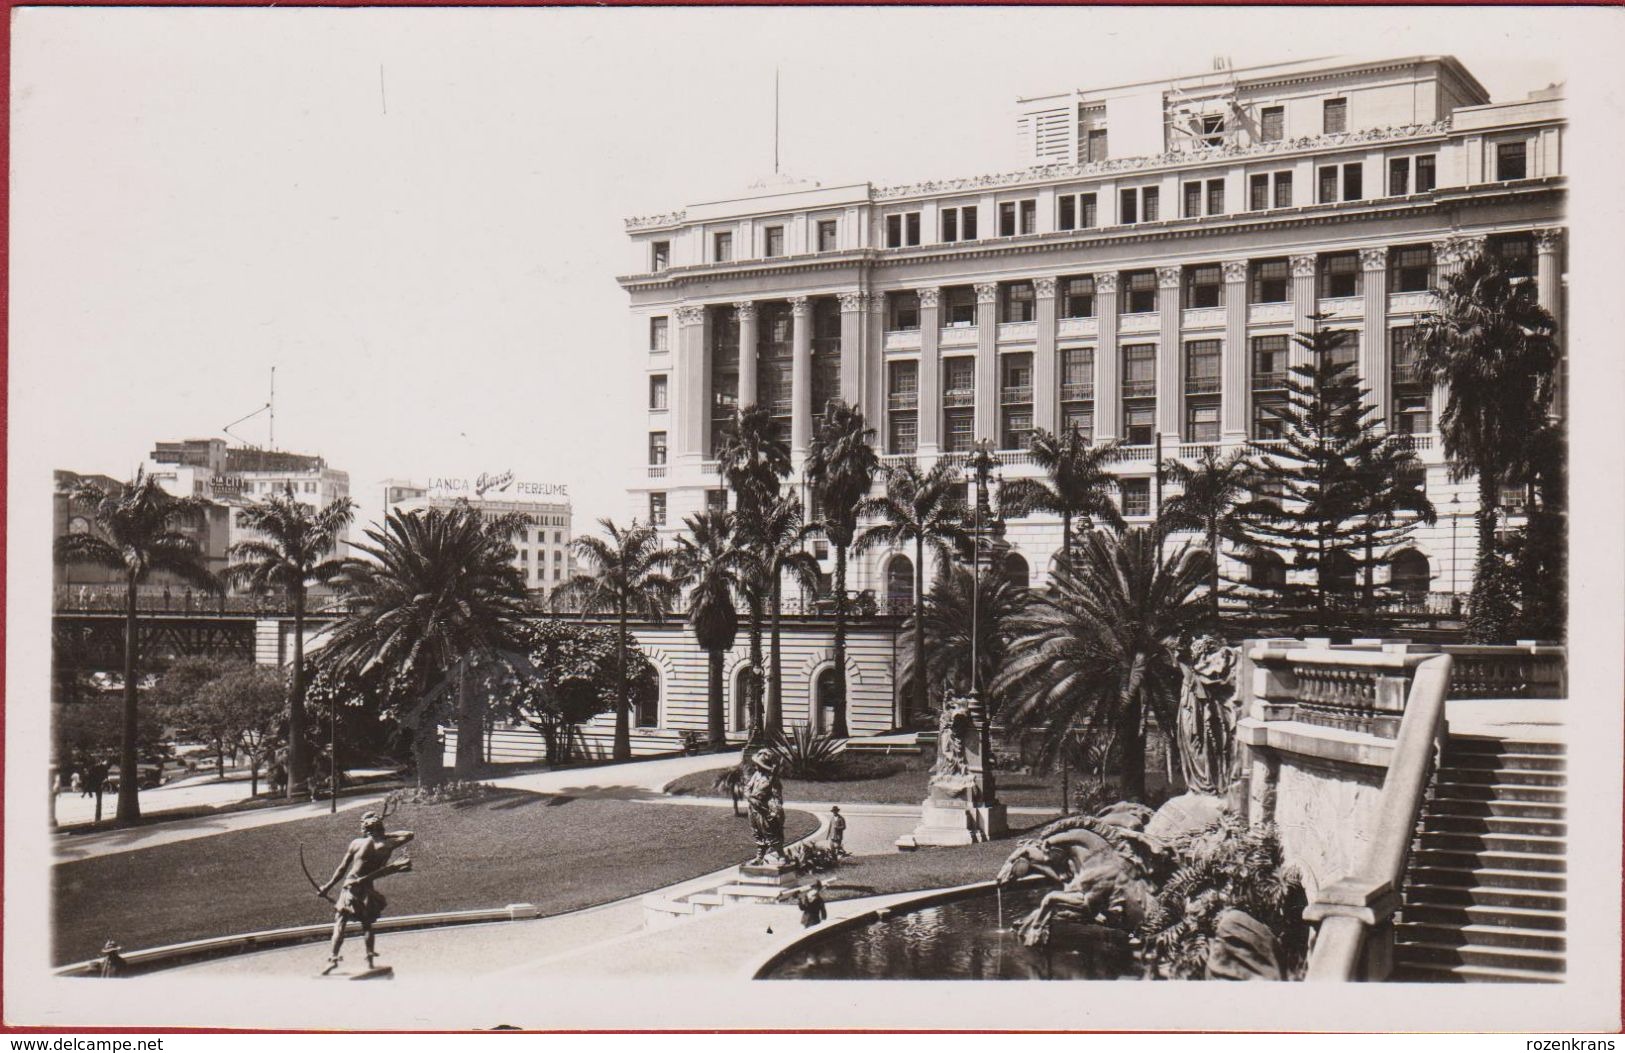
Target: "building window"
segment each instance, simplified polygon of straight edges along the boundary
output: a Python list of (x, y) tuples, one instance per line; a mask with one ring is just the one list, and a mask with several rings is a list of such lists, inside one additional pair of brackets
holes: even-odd
[(1188, 341), (1185, 346), (1186, 359), (1185, 394), (1190, 395), (1207, 395), (1218, 394), (1221, 389), (1221, 346), (1218, 340)]
[(1120, 223), (1127, 224), (1156, 221), (1159, 217), (1159, 188), (1152, 186), (1125, 189), (1120, 192), (1121, 209), (1119, 219)]
[(1535, 254), (1532, 234), (1515, 234), (1492, 237), (1486, 244), (1489, 255), (1502, 261), (1514, 277), (1532, 278), (1535, 273)]
[(1292, 207), (1293, 202), (1293, 191), (1292, 174), (1288, 172), (1279, 172), (1274, 174), (1274, 206), (1278, 208)]
[(1280, 106), (1262, 107), (1260, 114), (1260, 142), (1272, 142), (1281, 141), (1284, 136), (1284, 107)]
[(1434, 155), (1425, 155), (1414, 158), (1415, 170), (1415, 192), (1420, 193), (1431, 191), (1436, 187), (1436, 164)]
[(1347, 99), (1326, 99), (1323, 104), (1323, 134), (1334, 134), (1347, 132)]
[(1066, 194), (1057, 196), (1057, 210), (1056, 229), (1064, 231), (1078, 229), (1076, 201), (1075, 195)]
[(1123, 364), (1122, 395), (1126, 398), (1147, 398), (1155, 395), (1156, 344), (1128, 344), (1122, 348)]
[(1496, 179), (1501, 180), (1514, 180), (1526, 178), (1527, 173), (1526, 142), (1515, 142), (1499, 143), (1496, 147)]
[(1063, 403), (1061, 422), (1064, 434), (1075, 431), (1087, 442), (1093, 442), (1094, 411), (1092, 402)]
[(1088, 130), (1085, 140), (1085, 163), (1099, 162), (1106, 160), (1108, 155), (1107, 148), (1108, 144), (1107, 129), (1101, 128), (1097, 128)]
[(667, 433), (663, 431), (657, 431), (649, 433), (649, 464), (658, 466), (667, 464)]
[(716, 512), (725, 513), (728, 509), (728, 491), (724, 488), (715, 488), (706, 490), (706, 508), (708, 512)]
[(1195, 218), (1201, 216), (1202, 186), (1200, 182), (1185, 183), (1183, 189), (1183, 217), (1188, 218)]
[(887, 293), (888, 330), (893, 331), (914, 331), (920, 329), (920, 316), (919, 299), (917, 293), (905, 291)]
[(1363, 199), (1363, 165), (1359, 163), (1352, 163), (1343, 165), (1343, 201), (1353, 201)]
[(715, 262), (730, 262), (733, 258), (733, 234), (729, 232), (718, 232), (713, 234), (713, 258)]
[(1061, 398), (1063, 402), (1090, 401), (1094, 395), (1094, 351), (1083, 347), (1061, 350)]
[(1000, 448), (1006, 450), (1026, 450), (1033, 431), (1033, 412), (1030, 406), (1008, 407), (1003, 412), (1003, 428)]
[(1036, 199), (1028, 199), (1017, 202), (1004, 202), (999, 205), (999, 236), (1011, 236), (1034, 233), (1036, 228)]
[(1206, 199), (1207, 215), (1211, 216), (1222, 215), (1225, 211), (1225, 204), (1224, 195), (1225, 185), (1223, 179), (1209, 179), (1206, 185)]
[(1319, 168), (1318, 196), (1317, 203), (1335, 203), (1338, 199), (1338, 168), (1333, 165)]
[[(1098, 222), (1098, 215), (1096, 195), (1092, 193), (1076, 195), (1075, 225), (1062, 227), (1061, 229), (1086, 229), (1095, 227)], [(1068, 202), (1073, 200), (1073, 196), (1069, 195), (1061, 200)]]
[(837, 240), (838, 234), (837, 220), (823, 220), (818, 222), (817, 231), (818, 251), (823, 252), (837, 250), (838, 244)]
[(785, 250), (784, 237), (784, 228), (780, 226), (765, 227), (765, 237), (764, 256), (769, 257), (783, 256)]
[(1001, 286), (1001, 322), (1032, 322), (1035, 316), (1034, 288), (1032, 282), (1010, 282)]
[(974, 405), (975, 378), (975, 359), (969, 356), (958, 356), (944, 359), (942, 363), (943, 395), (944, 406), (951, 408), (970, 407)]
[(1267, 303), (1284, 302), (1290, 299), (1290, 272), (1288, 260), (1283, 259), (1255, 261), (1252, 265), (1252, 303)]
[(1287, 579), (1287, 567), (1281, 556), (1268, 550), (1256, 550), (1247, 561), (1248, 569), (1248, 584), (1254, 587), (1264, 589), (1277, 589), (1285, 586)]
[(1358, 253), (1343, 253), (1323, 256), (1319, 260), (1320, 278), (1319, 296), (1329, 298), (1359, 296), (1361, 289), (1361, 271)]
[(667, 495), (663, 492), (650, 492), (649, 497), (649, 520), (652, 526), (662, 526), (666, 525), (667, 501)]
[(1406, 435), (1419, 435), (1428, 433), (1431, 429), (1430, 397), (1425, 393), (1412, 393), (1408, 394), (1396, 391), (1394, 401), (1394, 429), (1397, 434)]
[(889, 215), (886, 220), (886, 246), (890, 248), (918, 246), (920, 242), (920, 212), (910, 212), (909, 213)]
[(914, 412), (890, 414), (888, 420), (888, 454), (909, 455), (916, 453), (918, 432), (917, 417)]
[(1417, 354), (1412, 327), (1390, 329), (1390, 374), (1393, 393), (1393, 431), (1401, 435), (1425, 434), (1431, 431), (1431, 381), (1418, 372), (1416, 362)]
[(950, 410), (945, 412), (945, 451), (953, 453), (962, 453), (969, 452), (973, 445), (974, 424), (972, 412), (967, 410)]
[(1218, 401), (1211, 399), (1200, 399), (1187, 402), (1186, 412), (1185, 441), (1195, 443), (1209, 443), (1218, 442), (1220, 435), (1220, 407)]
[(669, 350), (668, 338), (669, 332), (669, 319), (665, 316), (658, 316), (650, 318), (650, 352), (665, 352)]
[(1186, 308), (1214, 308), (1222, 305), (1222, 268), (1218, 265), (1200, 265), (1189, 267), (1185, 270)]
[(1019, 202), (1019, 233), (1024, 235), (1036, 233), (1036, 199), (1029, 199)]
[(1155, 271), (1128, 272), (1124, 277), (1123, 283), (1127, 292), (1122, 313), (1147, 313), (1156, 311), (1158, 292)]
[(1250, 177), (1249, 186), (1249, 208), (1254, 211), (1265, 210), (1270, 206), (1269, 183), (1269, 176), (1265, 174), (1255, 174)]
[(1063, 288), (1061, 309), (1063, 318), (1086, 318), (1095, 316), (1095, 288), (1093, 276), (1080, 276), (1066, 279)]
[(940, 296), (943, 324), (949, 327), (969, 327), (977, 324), (976, 310), (977, 306), (974, 288), (970, 286), (956, 286), (943, 289)]
[(949, 243), (959, 241), (977, 240), (977, 206), (960, 206), (941, 209), (941, 241)]
[(1396, 292), (1408, 292), (1427, 291), (1432, 287), (1434, 278), (1434, 264), (1431, 246), (1426, 244), (1394, 248), (1390, 258), (1390, 288)]
[(1124, 189), (1120, 191), (1120, 203), (1119, 222), (1123, 224), (1132, 224), (1138, 221), (1137, 205), (1138, 199), (1138, 194), (1136, 190)]
[(1404, 196), (1409, 194), (1411, 161), (1409, 158), (1391, 158), (1389, 164), (1388, 196)]
[(670, 241), (657, 241), (651, 243), (651, 270), (657, 272), (668, 269), (670, 262)]
[(1016, 208), (1016, 202), (1003, 202), (998, 205), (999, 236), (1015, 236), (1017, 227)]
[(662, 411), (668, 409), (668, 377), (663, 374), (650, 376), (649, 391), (649, 409)]
[(1141, 189), (1141, 219), (1145, 222), (1152, 222), (1159, 219), (1159, 189), (1155, 187), (1146, 187)]
[(1286, 378), (1289, 337), (1282, 335), (1254, 337), (1251, 342), (1252, 358), (1252, 388), (1253, 392), (1268, 391), (1284, 391)]
[(1146, 517), (1150, 515), (1150, 480), (1143, 478), (1135, 479), (1120, 479), (1119, 484), (1123, 517)]

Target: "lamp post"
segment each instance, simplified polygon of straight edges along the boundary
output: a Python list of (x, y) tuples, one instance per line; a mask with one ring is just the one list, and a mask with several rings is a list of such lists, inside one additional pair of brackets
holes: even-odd
[[(973, 773), (980, 776), (983, 807), (998, 809), (995, 778), (991, 758), (990, 718), (986, 704), (979, 691), (979, 596), (982, 512), (987, 506), (987, 484), (993, 472), (1000, 464), (991, 441), (984, 439), (976, 444), (968, 463), (974, 474), (976, 489), (976, 499), (973, 514), (973, 578), (971, 639), (970, 714), (977, 728), (978, 745), (976, 763), (980, 771)], [(992, 837), (1004, 833), (1003, 813), (1001, 808), (995, 817), (985, 814), (981, 823), (983, 837)]]
[(1453, 493), (1450, 500), (1451, 542), (1451, 562), (1450, 581), (1453, 600), (1457, 592), (1457, 532), (1459, 513), (1459, 494)]

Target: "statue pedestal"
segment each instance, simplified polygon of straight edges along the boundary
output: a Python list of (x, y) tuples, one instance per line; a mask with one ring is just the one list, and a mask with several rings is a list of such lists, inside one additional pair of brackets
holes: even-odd
[(928, 799), (922, 803), (921, 821), (913, 832), (898, 839), (896, 843), (899, 850), (906, 851), (921, 847), (960, 846), (1000, 837), (1008, 832), (1006, 808), (1001, 802), (973, 808), (967, 802), (938, 799)]
[(747, 863), (738, 867), (731, 881), (715, 890), (718, 906), (742, 904), (771, 904), (780, 902), (786, 890), (798, 885), (801, 879), (795, 869), (788, 864), (761, 864)]
[(738, 866), (737, 884), (762, 885), (780, 887), (797, 884), (799, 876), (796, 870), (788, 863), (772, 863), (762, 864), (749, 863)]

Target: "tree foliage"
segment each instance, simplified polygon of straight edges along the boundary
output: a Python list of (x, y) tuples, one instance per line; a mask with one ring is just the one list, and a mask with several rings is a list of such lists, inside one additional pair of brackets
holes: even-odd
[[(1028, 606), (1029, 591), (996, 574), (974, 575), (969, 568), (956, 567), (934, 581), (922, 613), (927, 657), (923, 674), (931, 696), (943, 691), (964, 695), (972, 689), (972, 626), (977, 626), (974, 682), (981, 687), (991, 712), (1000, 712), (1004, 695), (991, 688), (1009, 656), (1015, 622)], [(900, 672), (899, 690), (908, 693), (920, 671), (916, 668), (914, 638), (919, 626), (912, 618), (905, 627), (903, 663)]]
[(714, 509), (702, 515), (687, 517), (685, 534), (678, 535), (672, 564), (678, 586), (689, 589), (688, 618), (698, 645), (708, 653), (708, 690), (707, 723), (709, 744), (718, 747), (724, 745), (726, 732), (722, 681), (724, 654), (735, 645), (740, 622), (734, 598), (746, 570), (747, 556), (732, 513)]

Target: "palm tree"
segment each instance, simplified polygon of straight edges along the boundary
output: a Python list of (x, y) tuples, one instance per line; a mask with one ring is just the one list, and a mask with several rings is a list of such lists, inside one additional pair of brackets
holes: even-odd
[(655, 527), (634, 523), (623, 530), (607, 517), (598, 521), (606, 537), (584, 535), (574, 539), (575, 556), (597, 569), (594, 575), (577, 575), (567, 587), (569, 597), (578, 601), (585, 613), (614, 613), (617, 619), (617, 659), (618, 695), (612, 757), (617, 761), (631, 758), (627, 674), (630, 618), (635, 616), (659, 622), (680, 596), (680, 588), (663, 570), (671, 561), (671, 552), (661, 545)]
[(817, 509), (823, 514), (818, 526), (835, 550), (834, 588), (835, 598), (834, 655), (838, 688), (832, 732), (836, 738), (847, 738), (846, 629), (847, 606), (846, 583), (846, 555), (856, 536), (858, 507), (868, 495), (879, 467), (879, 458), (872, 441), (876, 432), (866, 426), (860, 409), (832, 399), (810, 446), (803, 473), (817, 497)]
[(1027, 612), (1014, 618), (1008, 663), (992, 687), (1006, 702), (1007, 721), (1012, 728), (1043, 727), (1047, 754), (1060, 749), (1068, 727), (1084, 727), (1122, 743), (1125, 760), (1123, 793), (1131, 799), (1145, 799), (1145, 722), (1148, 716), (1169, 734), (1174, 731), (1180, 678), (1177, 655), (1180, 638), (1206, 615), (1199, 595), (1206, 561), (1187, 546), (1164, 558), (1162, 533), (1137, 527), (1121, 535), (1094, 531), (1082, 537), (1075, 558), (1059, 569), (1048, 592), (1035, 596)]
[(1162, 468), (1168, 480), (1180, 487), (1181, 492), (1162, 503), (1160, 525), (1166, 531), (1193, 530), (1204, 534), (1208, 555), (1208, 593), (1211, 623), (1215, 628), (1219, 625), (1221, 592), (1219, 562), (1222, 540), (1245, 545), (1246, 537), (1241, 527), (1246, 518), (1262, 511), (1249, 497), (1256, 484), (1257, 474), (1247, 450), (1237, 449), (1221, 456), (1212, 446), (1205, 448), (1194, 467), (1176, 459), (1164, 460)]
[(1482, 254), (1468, 259), (1457, 273), (1448, 275), (1436, 290), (1436, 310), (1418, 319), (1415, 331), (1416, 369), (1423, 378), (1448, 385), (1448, 399), (1436, 426), (1456, 478), (1476, 473), (1478, 482), (1478, 548), (1468, 630), (1478, 642), (1504, 642), (1513, 613), (1494, 599), (1507, 586), (1495, 532), (1500, 487), (1527, 441), (1549, 419), (1558, 357), (1553, 317), (1536, 302), (1531, 283), (1520, 282), (1501, 260)]
[[(924, 556), (929, 547), (942, 567), (950, 564), (953, 547), (969, 547), (970, 539), (964, 528), (965, 512), (958, 469), (946, 461), (939, 461), (923, 474), (915, 462), (906, 461), (887, 470), (885, 495), (866, 499), (858, 507), (858, 517), (879, 520), (859, 535), (854, 548), (861, 552), (877, 547), (914, 546), (914, 621), (919, 624), (925, 599), (923, 580)], [(929, 711), (928, 686), (923, 676), (914, 682), (917, 712)], [(926, 669), (924, 636), (916, 632), (914, 642), (914, 668)]]
[[(1014, 619), (1026, 609), (1031, 593), (1000, 574), (976, 574), (969, 568), (957, 567), (934, 582), (918, 621), (911, 621), (906, 631), (911, 640), (922, 628), (929, 645), (923, 671), (916, 665), (917, 649), (906, 651), (900, 675), (906, 684), (918, 678), (935, 685), (952, 684), (954, 690), (963, 694), (978, 687), (987, 691), (1006, 660)], [(1001, 697), (988, 692), (989, 710), (998, 713)], [(976, 625), (975, 670), (972, 674), (972, 625)]]
[(1041, 428), (1033, 433), (1029, 446), (1034, 463), (1045, 470), (1048, 479), (1020, 479), (1007, 481), (1000, 488), (1000, 505), (1010, 514), (1019, 516), (1039, 512), (1060, 515), (1062, 522), (1062, 543), (1060, 551), (1063, 563), (1073, 548), (1073, 522), (1079, 519), (1088, 530), (1097, 518), (1119, 530), (1123, 527), (1123, 520), (1110, 496), (1116, 486), (1116, 477), (1106, 469), (1120, 444), (1116, 440), (1095, 447), (1075, 426), (1059, 436)]
[(479, 758), (481, 718), (465, 688), (469, 665), (477, 656), (524, 651), (524, 624), (529, 611), (524, 576), (512, 565), (514, 518), (486, 519), (467, 505), (454, 508), (388, 514), (383, 525), (366, 530), (367, 541), (353, 546), (369, 560), (350, 560), (338, 582), (346, 594), (348, 608), (319, 654), (319, 661), (339, 676), (384, 675), (390, 694), (409, 703), (420, 784), (438, 782), (441, 766), (436, 702), (454, 674), (458, 700), (458, 775), (472, 775)]
[(195, 538), (176, 527), (194, 522), (208, 505), (200, 499), (174, 497), (162, 489), (157, 479), (138, 470), (135, 479), (120, 490), (110, 491), (84, 481), (71, 490), (70, 501), (89, 510), (96, 532), (67, 534), (55, 539), (53, 556), (58, 564), (88, 563), (123, 574), (126, 590), (123, 709), (117, 820), (132, 823), (140, 818), (138, 791), (138, 709), (139, 645), (137, 623), (138, 589), (153, 573), (166, 573), (212, 591), (219, 587)]
[(686, 518), (687, 533), (677, 537), (673, 563), (676, 584), (689, 588), (689, 620), (698, 645), (709, 653), (708, 742), (719, 748), (726, 743), (723, 694), (723, 666), (725, 653), (734, 646), (740, 624), (733, 594), (740, 586), (744, 551), (740, 548), (734, 516), (724, 510), (711, 510), (703, 515)]
[(769, 687), (762, 724), (770, 731), (781, 731), (783, 706), (782, 691), (780, 625), (783, 577), (788, 574), (804, 589), (816, 590), (819, 576), (818, 561), (803, 548), (812, 529), (803, 523), (801, 502), (792, 495), (786, 495), (758, 508), (746, 521), (745, 533), (749, 547), (751, 571), (746, 589), (753, 591), (765, 601), (770, 616)]
[(289, 742), (287, 796), (292, 799), (309, 778), (309, 760), (305, 731), (304, 625), (308, 585), (333, 581), (345, 567), (343, 561), (329, 558), (341, 534), (353, 523), (355, 506), (348, 497), (338, 498), (320, 510), (297, 500), (291, 484), (283, 491), (241, 510), (239, 524), (263, 537), (237, 542), (228, 549), (230, 577), (257, 593), (279, 587), (286, 596), (295, 616), (287, 727)]

